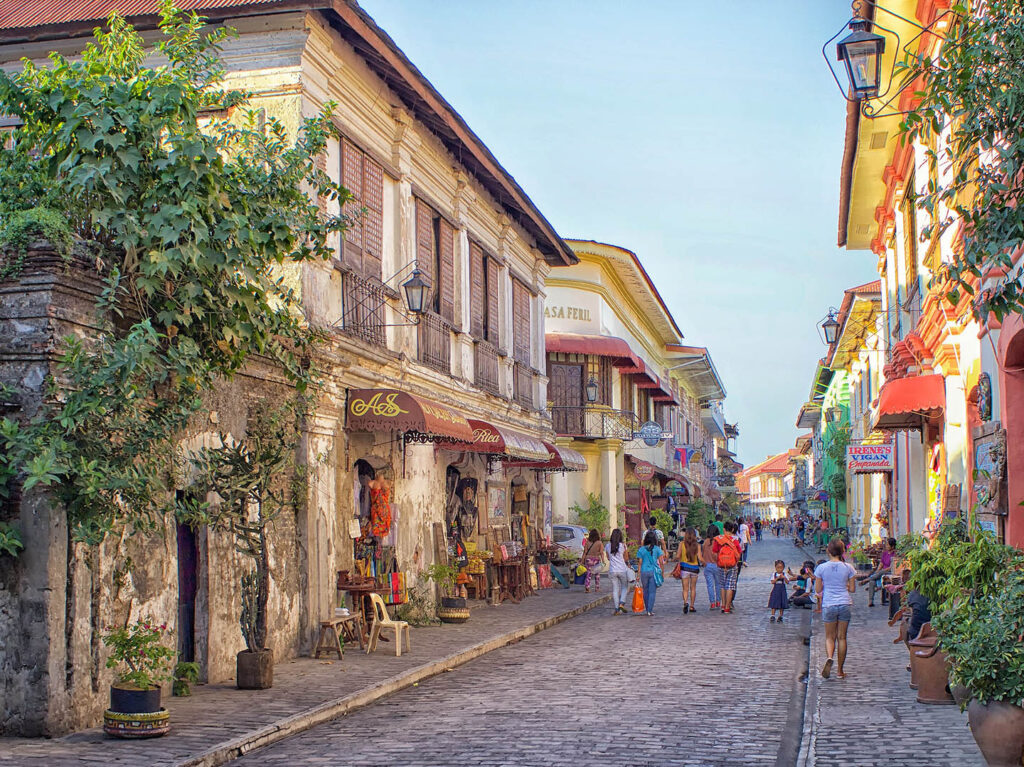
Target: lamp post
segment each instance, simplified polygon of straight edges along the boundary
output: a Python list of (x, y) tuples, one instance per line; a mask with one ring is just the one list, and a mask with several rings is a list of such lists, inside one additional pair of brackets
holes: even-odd
[(417, 315), (423, 313), (426, 296), (430, 288), (430, 282), (424, 278), (423, 273), (418, 268), (413, 270), (412, 274), (408, 280), (401, 285), (405, 294), (407, 308), (410, 313)]
[(585, 386), (586, 398), (589, 403), (594, 403), (597, 401), (599, 392), (599, 386), (597, 381), (592, 375)]
[(885, 49), (885, 38), (870, 31), (872, 26), (871, 20), (856, 18), (849, 22), (850, 34), (837, 43), (837, 58), (844, 63), (854, 99), (869, 99), (878, 96), (880, 85), (881, 57)]

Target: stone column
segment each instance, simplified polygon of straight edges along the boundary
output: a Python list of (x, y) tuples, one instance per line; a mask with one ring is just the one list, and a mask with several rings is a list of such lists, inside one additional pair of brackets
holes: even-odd
[[(596, 442), (599, 452), (599, 461), (601, 476), (601, 501), (604, 506), (609, 509), (609, 525), (614, 523), (617, 505), (619, 478), (621, 474), (621, 468), (618, 453), (621, 446), (621, 440), (613, 439), (603, 439)], [(610, 527), (600, 532), (604, 534), (610, 533)]]

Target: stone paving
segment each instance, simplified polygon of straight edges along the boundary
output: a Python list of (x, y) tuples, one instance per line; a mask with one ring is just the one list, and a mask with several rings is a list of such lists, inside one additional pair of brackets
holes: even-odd
[(956, 705), (942, 706), (916, 703), (916, 691), (909, 688), (908, 655), (905, 644), (892, 645), (897, 631), (887, 625), (888, 606), (868, 608), (866, 592), (858, 587), (848, 638), (849, 648), (845, 680), (820, 678), (820, 670), (827, 655), (820, 620), (815, 622), (811, 653), (811, 670), (802, 765), (826, 767), (852, 765), (863, 767), (898, 765), (926, 765), (930, 767), (982, 767), (985, 763), (968, 729), (967, 718)]
[(697, 614), (683, 616), (679, 582), (669, 579), (659, 592), (654, 616), (612, 616), (608, 607), (598, 609), (355, 712), (242, 758), (237, 764), (270, 767), (298, 765), (516, 765), (521, 767), (584, 762), (606, 765), (776, 765), (781, 752), (789, 765), (797, 758), (784, 736), (795, 712), (797, 746), (803, 687), (798, 680), (808, 651), (801, 638), (801, 624), (810, 614), (793, 613), (784, 625), (769, 624), (766, 608), (771, 562), (778, 556), (792, 561), (799, 555), (788, 542), (772, 540), (757, 545), (738, 588), (737, 611), (731, 615), (708, 611), (707, 592), (700, 583)]
[(343, 662), (298, 658), (275, 666), (273, 689), (262, 691), (241, 691), (229, 684), (195, 686), (193, 697), (165, 699), (164, 705), (171, 711), (172, 732), (161, 739), (142, 741), (111, 740), (98, 727), (57, 739), (0, 739), (0, 765), (60, 767), (67, 765), (127, 765), (152, 767), (181, 764), (225, 743), (262, 729), (274, 729), (280, 723), (331, 701), (354, 694), (372, 695), (375, 689), (450, 656), (488, 642), (496, 642), (512, 631), (525, 631), (606, 596), (602, 594), (585, 594), (580, 586), (570, 590), (548, 589), (519, 603), (474, 609), (467, 624), (412, 629), (412, 649), (395, 658), (392, 643), (381, 644), (372, 656), (367, 656), (355, 645), (347, 645)]

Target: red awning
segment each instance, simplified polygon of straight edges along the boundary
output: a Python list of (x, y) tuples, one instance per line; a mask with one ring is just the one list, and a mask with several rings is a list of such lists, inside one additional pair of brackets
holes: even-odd
[(472, 442), (457, 446), (467, 450), (495, 455), (504, 455), (514, 458), (530, 461), (546, 461), (550, 457), (544, 442), (527, 434), (477, 419), (467, 419), (473, 433)]
[(589, 468), (586, 460), (579, 452), (567, 447), (553, 445), (547, 442), (542, 442), (548, 453), (547, 461), (522, 461), (518, 460), (510, 461), (506, 465), (540, 469), (547, 471), (585, 471)]
[(921, 430), (926, 417), (943, 413), (945, 403), (945, 388), (944, 377), (938, 373), (890, 380), (883, 385), (879, 394), (878, 416), (872, 428), (891, 431)]
[(606, 336), (596, 336), (562, 333), (550, 333), (545, 335), (546, 352), (551, 353), (586, 354), (611, 358), (612, 362), (616, 367), (635, 368), (643, 365), (642, 360), (634, 354), (625, 340), (616, 337)]
[(350, 431), (395, 431), (448, 441), (473, 442), (473, 432), (466, 418), (455, 410), (426, 398), (399, 391), (387, 389), (356, 389), (349, 392), (346, 429)]
[(636, 376), (634, 382), (638, 388), (649, 389), (662, 389), (660, 377), (641, 360), (639, 360), (639, 365), (622, 371), (623, 373)]

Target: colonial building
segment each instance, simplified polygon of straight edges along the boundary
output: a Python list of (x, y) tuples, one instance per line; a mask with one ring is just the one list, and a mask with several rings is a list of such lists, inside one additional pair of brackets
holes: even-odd
[[(303, 440), (302, 460), (310, 466), (309, 499), (300, 515), (274, 530), (270, 644), (279, 660), (307, 650), (317, 622), (333, 613), (339, 571), (371, 575), (396, 586), (395, 599), (449, 546), (449, 534), (484, 544), (498, 537), (534, 541), (550, 527), (544, 473), (581, 467), (580, 457), (552, 446), (545, 357), (544, 318), (546, 282), (551, 269), (575, 264), (578, 258), (473, 131), (355, 1), (287, 0), (265, 3), (198, 1), (189, 5), (239, 32), (223, 46), (226, 86), (253, 92), (252, 106), (278, 118), (294, 136), (301, 119), (333, 101), (338, 138), (331, 141), (322, 168), (352, 191), (354, 222), (330, 263), (307, 265), (295, 276), (309, 323), (328, 332), (325, 390)], [(225, 536), (168, 522), (163, 541), (123, 537), (92, 550), (69, 542), (60, 509), (25, 504), (21, 512), (26, 544), (16, 577), (3, 582), (3, 601), (22, 630), (1, 627), (0, 674), (5, 681), (6, 733), (54, 734), (94, 723), (105, 706), (100, 632), (116, 611), (157, 617), (178, 629), (180, 659), (199, 662), (204, 680), (221, 681), (234, 675), (234, 654), (242, 649), (236, 582), (244, 566)], [(33, 5), (6, 1), (0, 38), (0, 64), (12, 70), (23, 57), (42, 63), (52, 49), (73, 57), (112, 8), (124, 7), (141, 29), (153, 28), (158, 1)], [(269, 373), (253, 368), (224, 390), (216, 418), (186, 436), (182, 446), (202, 444), (218, 431), (240, 438)], [(654, 388), (629, 389), (644, 420), (654, 419), (656, 407), (683, 396), (675, 383), (666, 389), (638, 355), (628, 359)], [(36, 306), (22, 300), (26, 284), (0, 285), (0, 311), (7, 328), (24, 327), (20, 309), (46, 317), (48, 294), (35, 290)], [(431, 287), (423, 313), (415, 317), (403, 306), (400, 288), (417, 268)], [(663, 335), (660, 346), (680, 339), (666, 312), (650, 321)], [(0, 369), (14, 359), (7, 332), (0, 334)], [(702, 424), (696, 395), (686, 417), (691, 430)], [(621, 467), (614, 467), (608, 494), (621, 498)], [(41, 271), (42, 278), (68, 291), (67, 278)], [(125, 576), (117, 590), (109, 587), (113, 571)], [(38, 513), (46, 513), (49, 526), (32, 523)], [(596, 466), (605, 446), (590, 455)], [(620, 437), (632, 437), (632, 420)]]
[(770, 457), (743, 472), (744, 482), (749, 494), (744, 510), (745, 514), (767, 520), (785, 518), (788, 512), (787, 503), (785, 497), (784, 478), (791, 470), (790, 459), (800, 453), (795, 448)]
[(547, 283), (545, 309), (549, 384), (548, 399), (558, 443), (584, 455), (588, 470), (577, 475), (556, 474), (551, 483), (555, 519), (574, 522), (569, 511), (575, 505), (586, 507), (588, 496), (595, 496), (613, 513), (623, 506), (638, 512), (655, 508), (670, 509), (699, 497), (715, 502), (721, 497), (716, 485), (716, 440), (725, 441), (725, 423), (721, 405), (726, 393), (706, 348), (683, 345), (682, 333), (637, 256), (625, 248), (589, 241), (569, 241), (580, 263), (551, 276)]

